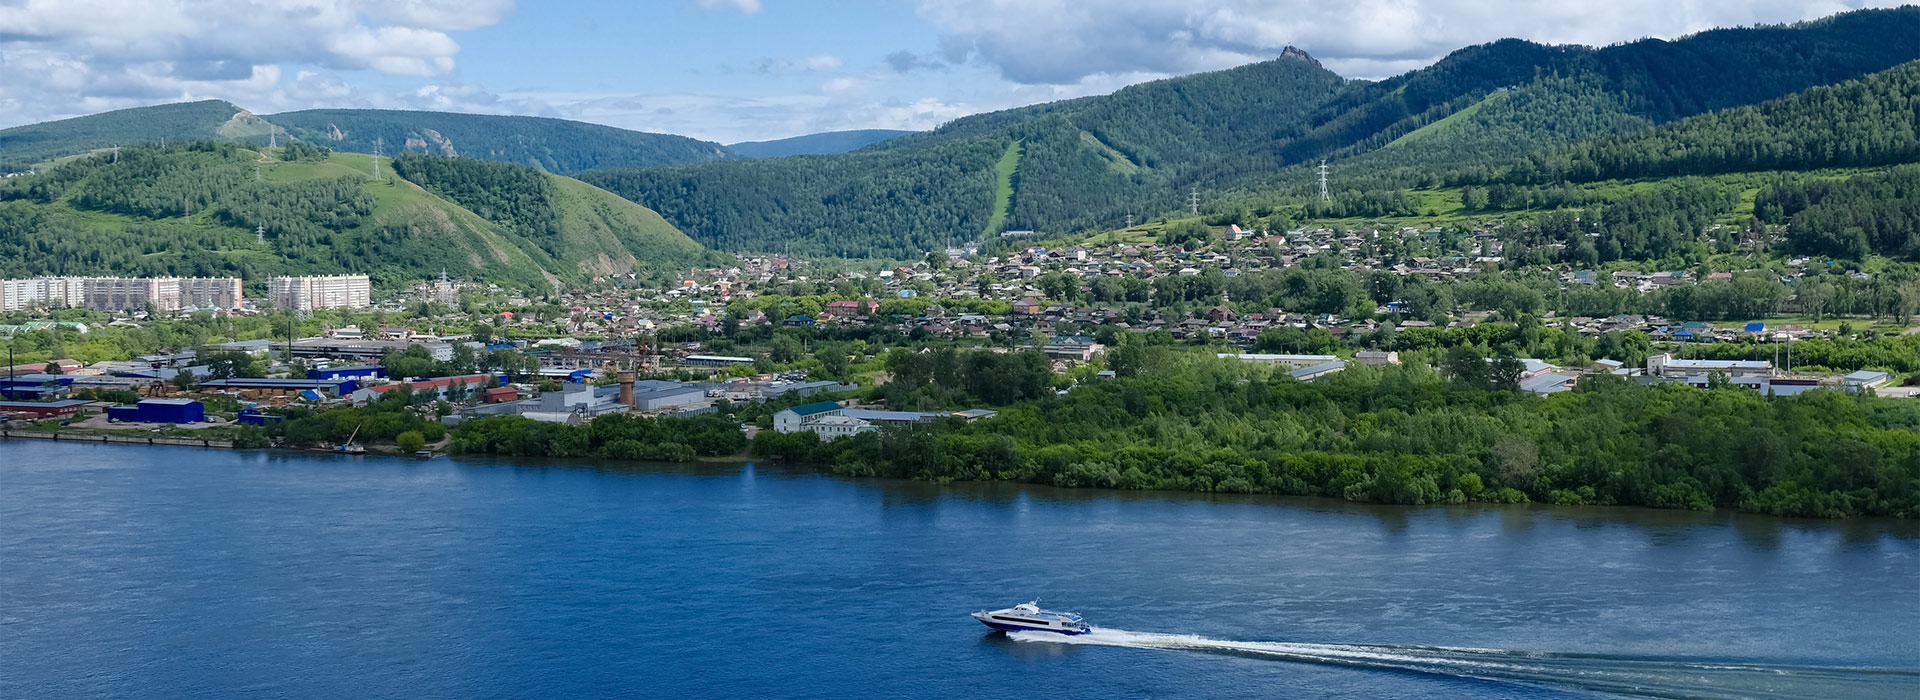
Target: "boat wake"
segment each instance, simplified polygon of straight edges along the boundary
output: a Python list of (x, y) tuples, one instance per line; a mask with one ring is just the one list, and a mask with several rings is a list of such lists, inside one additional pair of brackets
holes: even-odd
[(1153, 633), (1097, 628), (1085, 635), (1069, 636), (1046, 632), (1010, 632), (1007, 637), (1022, 642), (1106, 646), (1237, 655), (1293, 662), (1336, 665), (1526, 684), (1571, 690), (1666, 698), (1912, 698), (1920, 695), (1920, 671), (1839, 667), (1773, 665), (1761, 663), (1722, 663), (1702, 660), (1589, 654), (1569, 654), (1432, 646), (1350, 645), (1216, 640), (1194, 635)]

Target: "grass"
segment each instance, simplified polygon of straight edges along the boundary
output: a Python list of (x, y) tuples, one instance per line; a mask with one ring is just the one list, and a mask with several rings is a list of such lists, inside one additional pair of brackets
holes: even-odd
[(1723, 321), (1710, 323), (1716, 328), (1739, 329), (1750, 323), (1757, 322), (1763, 323), (1771, 330), (1784, 325), (1799, 325), (1813, 330), (1828, 331), (1838, 331), (1842, 324), (1849, 324), (1855, 333), (1870, 330), (1874, 330), (1883, 334), (1898, 334), (1910, 327), (1903, 324), (1887, 322), (1876, 322), (1868, 319), (1830, 316), (1816, 322), (1811, 315), (1788, 315), (1737, 321)]
[(999, 233), (1011, 212), (1015, 192), (1014, 181), (1024, 149), (1024, 140), (1012, 141), (996, 164), (997, 179), (993, 213), (982, 234), (983, 239), (991, 238)]
[[(1452, 125), (1463, 121), (1495, 100), (1503, 98), (1507, 92), (1497, 92), (1477, 102), (1440, 119), (1405, 134), (1384, 146), (1381, 150), (1418, 141)], [(1405, 89), (1403, 84), (1399, 89)]]
[(1080, 141), (1107, 161), (1108, 170), (1114, 173), (1124, 175), (1130, 175), (1138, 173), (1142, 168), (1136, 164), (1124, 154), (1102, 141), (1092, 133), (1082, 130), (1080, 134)]

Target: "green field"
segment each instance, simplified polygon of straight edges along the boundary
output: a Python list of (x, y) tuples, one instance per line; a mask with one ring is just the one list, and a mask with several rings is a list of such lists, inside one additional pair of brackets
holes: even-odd
[(1399, 137), (1382, 148), (1390, 148), (1415, 142), (1431, 135), (1454, 124), (1460, 123), (1497, 99), (1503, 99), (1506, 93), (1497, 92), (1475, 103)]
[(983, 232), (983, 238), (990, 238), (999, 233), (1011, 211), (1015, 192), (1014, 180), (1024, 149), (1024, 140), (1013, 140), (996, 164), (996, 188), (993, 213)]

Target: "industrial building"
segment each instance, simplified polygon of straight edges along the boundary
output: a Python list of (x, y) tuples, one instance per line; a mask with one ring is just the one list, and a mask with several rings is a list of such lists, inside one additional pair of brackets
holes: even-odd
[(755, 363), (755, 358), (739, 356), (695, 355), (689, 355), (684, 358), (684, 363), (696, 365), (709, 365), (720, 366)]
[(345, 308), (371, 308), (370, 281), (367, 275), (326, 276), (276, 277), (271, 279), (269, 285), (269, 296), (274, 307), (280, 309), (305, 310)]
[(958, 412), (920, 412), (849, 408), (835, 402), (815, 402), (786, 409), (774, 414), (774, 430), (785, 433), (811, 431), (826, 439), (872, 431), (886, 425), (907, 426), (950, 418), (956, 418), (970, 422), (994, 416), (995, 411), (980, 409)]
[(1094, 356), (1103, 352), (1105, 348), (1093, 338), (1085, 336), (1054, 336), (1042, 346), (1042, 350), (1050, 359), (1083, 362), (1091, 361)]
[(262, 426), (277, 425), (283, 421), (283, 416), (267, 413), (257, 408), (245, 408), (238, 412), (237, 422), (244, 425)]
[(75, 379), (73, 375), (32, 373), (0, 377), (0, 397), (9, 400), (39, 400), (64, 397), (68, 394)]
[(326, 357), (348, 359), (358, 362), (381, 359), (388, 351), (402, 351), (417, 345), (425, 348), (432, 359), (442, 362), (452, 360), (453, 348), (451, 343), (437, 341), (420, 343), (404, 341), (350, 341), (316, 337), (297, 340), (291, 344), (291, 352), (295, 357), (316, 358)]
[(387, 377), (387, 373), (384, 367), (376, 365), (357, 365), (355, 366), (329, 367), (322, 369), (311, 369), (306, 373), (307, 379), (337, 379), (346, 378), (365, 379), (376, 378), (383, 379)]
[(1315, 367), (1339, 361), (1338, 356), (1330, 355), (1263, 354), (1251, 353), (1217, 353), (1218, 358), (1235, 360), (1246, 363), (1298, 369)]
[(479, 394), (491, 383), (497, 386), (508, 384), (508, 377), (503, 374), (477, 374), (469, 375), (423, 379), (410, 379), (402, 382), (363, 387), (350, 393), (355, 406), (371, 402), (388, 392), (406, 385), (416, 396), (431, 395), (438, 399), (442, 399)]
[(1773, 363), (1762, 360), (1702, 360), (1676, 359), (1670, 354), (1664, 353), (1647, 357), (1646, 374), (1671, 380), (1704, 379), (1712, 374), (1721, 374), (1730, 378), (1745, 377), (1771, 377), (1775, 375)]
[(74, 399), (45, 402), (0, 401), (0, 415), (17, 415), (37, 419), (60, 418), (78, 415), (91, 401)]
[(327, 395), (342, 397), (351, 395), (358, 386), (356, 381), (351, 379), (287, 379), (234, 378), (202, 381), (198, 384), (203, 390), (230, 391), (246, 397), (255, 398), (275, 396), (308, 396), (303, 392), (312, 392), (316, 395)]
[(1289, 371), (1286, 375), (1295, 379), (1306, 382), (1310, 382), (1325, 376), (1342, 371), (1346, 368), (1346, 362), (1337, 359), (1330, 361)]
[(201, 402), (187, 399), (143, 399), (135, 406), (115, 406), (106, 410), (109, 422), (167, 423), (182, 424), (205, 422), (204, 406)]

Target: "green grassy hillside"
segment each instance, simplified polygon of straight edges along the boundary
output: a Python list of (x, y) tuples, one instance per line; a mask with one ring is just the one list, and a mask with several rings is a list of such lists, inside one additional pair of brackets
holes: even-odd
[(281, 160), (281, 151), (202, 141), (138, 147), (76, 159), (38, 175), (12, 179), (0, 188), (0, 276), (15, 277), (52, 274), (239, 275), (253, 282), (277, 274), (367, 273), (382, 287), (400, 286), (446, 272), (529, 290), (604, 274), (661, 273), (709, 259), (709, 254), (649, 210), (572, 179), (527, 170), (560, 194), (551, 202), (554, 242), (538, 240), (395, 174), (392, 159), (380, 159), (380, 180), (374, 180), (372, 156), (337, 153), (296, 161)]

